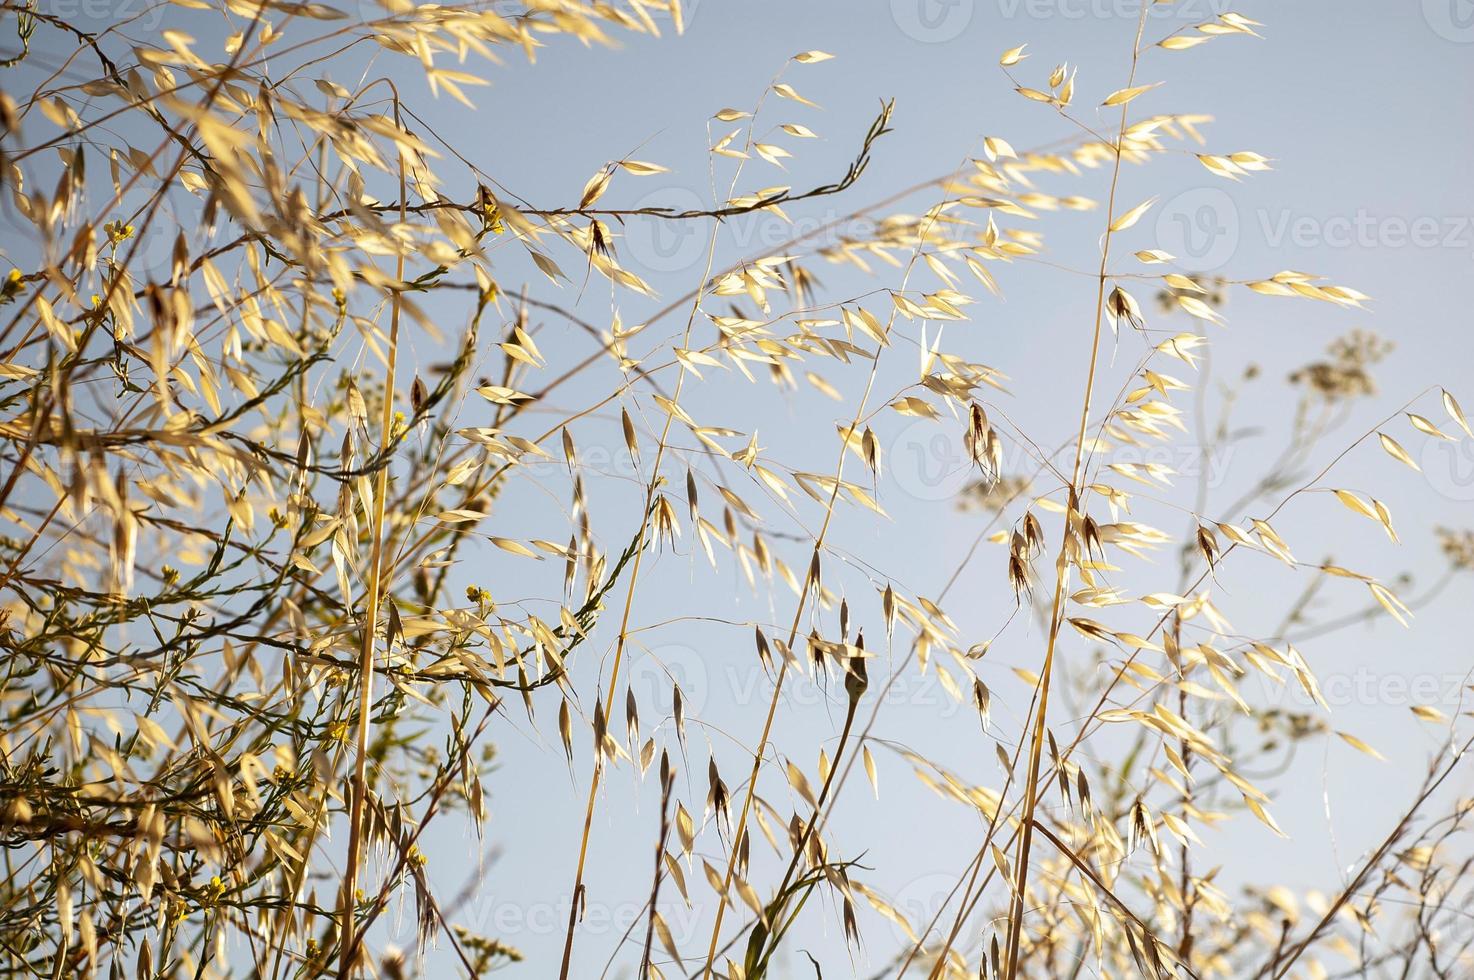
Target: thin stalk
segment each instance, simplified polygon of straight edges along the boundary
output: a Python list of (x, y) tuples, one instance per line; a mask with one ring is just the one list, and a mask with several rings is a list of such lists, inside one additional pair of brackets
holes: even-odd
[[(610, 683), (603, 710), (606, 720), (611, 716), (626, 644), (634, 594), (646, 547), (660, 466), (674, 414), (667, 412), (645, 497), (642, 520), (637, 538), (637, 546), (625, 599), (611, 670)], [(579, 915), (584, 887), (583, 880), (597, 794), (602, 779), (604, 754), (601, 745), (596, 745), (594, 767), (588, 791), (568, 923), (559, 974), (560, 980), (567, 980), (570, 970), (573, 939)], [(679, 398), (685, 371), (684, 364), (675, 391), (675, 398)]]
[(659, 831), (655, 852), (655, 863), (653, 883), (648, 903), (648, 913), (640, 967), (637, 973), (638, 980), (649, 980), (651, 969), (651, 959), (656, 915), (664, 869), (665, 850), (670, 830), (670, 803), (674, 782), (674, 775), (669, 763), (669, 757), (663, 750), (660, 773), (662, 786)]
[[(1039, 686), (1038, 708), (1031, 737), (1022, 824), (1015, 866), (1006, 958), (1006, 979), (1014, 980), (1017, 975), (1019, 948), (1035, 813), (1037, 807), (1040, 760), (1045, 737), (1050, 689), (1069, 567), (1067, 546), (1072, 532), (1071, 521), (1077, 510), (1089, 414), (1094, 391), (1105, 311), (1107, 273), (1122, 155), (1121, 145), (1127, 126), (1127, 108), (1123, 105), (1114, 146), (1112, 173), (1106, 214), (1107, 228), (1102, 241), (1093, 332), (1085, 391), (1080, 416), (1066, 518), (1058, 556), (1048, 638)], [(1127, 88), (1134, 84), (1149, 4), (1143, 1), (1135, 35)]]
[[(753, 799), (762, 762), (791, 660), (785, 656), (778, 672), (753, 760), (739, 820), (733, 834), (731, 847), (718, 898), (718, 904), (702, 974), (707, 980), (711, 977), (729, 892)], [(847, 442), (841, 445), (834, 470), (835, 482), (825, 506), (824, 517), (815, 539), (808, 568), (798, 595), (795, 612), (788, 635), (787, 645), (790, 650), (795, 642), (810, 588), (816, 581), (820, 561), (843, 479), (844, 467), (849, 450)], [(847, 432), (855, 432), (866, 415), (866, 408), (877, 377), (884, 346), (877, 348), (863, 393)], [(902, 279), (900, 291), (904, 291), (924, 246), (925, 237), (938, 212), (934, 210), (920, 233)], [(894, 303), (883, 334), (888, 338), (895, 322), (896, 311)]]
[[(364, 810), (367, 791), (367, 759), (371, 725), (374, 649), (385, 575), (383, 565), (383, 539), (389, 466), (384, 464), (376, 475), (369, 587), (358, 671), (359, 681), (357, 696), (359, 719), (356, 738), (347, 859), (340, 898), (340, 938), (339, 979), (350, 980), (356, 959), (355, 914), (357, 883), (361, 861)], [(380, 452), (386, 452), (392, 440), (394, 418), (393, 411), (402, 296), (397, 286), (391, 293), (391, 324), (381, 418)], [(405, 220), (406, 179), (403, 152), (398, 157), (400, 220)], [(404, 281), (405, 257), (401, 247), (396, 258), (396, 282)], [(400, 125), (397, 89), (394, 93), (396, 125)]]
[[(629, 621), (654, 505), (661, 464), (668, 445), (669, 435), (687, 374), (687, 364), (682, 360), (658, 442), (646, 491), (636, 553), (626, 594), (611, 670), (610, 683), (604, 706), (605, 719), (611, 717), (629, 629)], [(604, 754), (601, 746), (596, 745), (594, 767), (587, 797), (569, 916), (559, 975), (560, 980), (568, 980), (574, 935), (582, 903), (584, 873), (598, 790), (602, 779)], [(690, 297), (691, 304), (681, 346), (688, 346), (696, 317), (710, 281), (721, 223), (713, 221), (701, 283)], [(726, 196), (731, 196), (743, 170), (739, 164), (734, 174)], [(747, 142), (751, 144), (757, 113), (755, 109), (748, 129)]]

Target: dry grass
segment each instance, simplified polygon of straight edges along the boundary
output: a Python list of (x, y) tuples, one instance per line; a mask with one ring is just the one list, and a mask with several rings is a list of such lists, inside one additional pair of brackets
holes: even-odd
[[(797, 54), (747, 108), (712, 117), (713, 205), (685, 211), (623, 206), (663, 166), (612, 160), (556, 207), (536, 209), (484, 171), (456, 134), (431, 131), (395, 85), (420, 74), (439, 98), (467, 101), (484, 68), (450, 63), (681, 26), (677, 3), (544, 0), (514, 9), (390, 2), (378, 12), (251, 0), (194, 4), (233, 32), (225, 46), (124, 21), (94, 36), (32, 4), (0, 4), (0, 31), (18, 51), (0, 73), (0, 181), (22, 236), (0, 299), (1, 838), (0, 963), (6, 977), (407, 977), (419, 962), (384, 946), (385, 912), (407, 899), (422, 947), (437, 943), (462, 975), (553, 975), (554, 965), (460, 922), (420, 848), (452, 812), (484, 824), (492, 750), (518, 713), (558, 742), (586, 791), (577, 840), (542, 842), (574, 876), (560, 974), (575, 976), (590, 853), (609, 847), (600, 786), (627, 775), (656, 806), (643, 911), (614, 955), (638, 976), (777, 976), (803, 923), (828, 916), (857, 976), (1024, 977), (1471, 976), (1469, 802), (1448, 792), (1469, 736), (1436, 706), (1414, 706), (1420, 720), (1447, 730), (1419, 791), (1333, 895), (1301, 897), (1272, 881), (1231, 896), (1199, 831), (1240, 818), (1280, 833), (1259, 777), (1330, 737), (1375, 757), (1376, 747), (1336, 726), (1297, 643), (1388, 617), (1403, 622), (1474, 566), (1470, 531), (1437, 530), (1448, 568), (1427, 592), (1400, 600), (1394, 578), (1295, 556), (1293, 523), (1361, 516), (1368, 534), (1429, 533), (1395, 525), (1389, 505), (1338, 481), (1338, 465), (1360, 447), (1412, 468), (1424, 441), (1474, 437), (1452, 394), (1425, 391), (1348, 437), (1348, 407), (1374, 398), (1383, 342), (1352, 331), (1314, 365), (1280, 365), (1298, 406), (1237, 501), (1115, 450), (1181, 444), (1202, 460), (1242, 440), (1233, 413), (1252, 376), (1210, 386), (1208, 347), (1234, 344), (1223, 310), (1234, 293), (1360, 310), (1363, 294), (1299, 271), (1198, 280), (1133, 231), (1155, 200), (1124, 189), (1160, 156), (1193, 152), (1214, 179), (1253, 180), (1266, 158), (1212, 148), (1201, 117), (1141, 111), (1199, 43), (1252, 43), (1262, 25), (1234, 14), (1155, 38), (1145, 7), (1122, 54), (1121, 88), (1004, 52), (1005, 83), (1056, 120), (1067, 138), (1028, 152), (981, 133), (975, 158), (871, 205), (850, 200), (901, 116), (888, 102), (829, 180), (807, 189), (762, 186), (820, 117), (800, 92), (824, 52)], [(670, 718), (655, 718), (628, 685), (643, 588), (677, 544), (745, 578), (782, 620), (723, 623), (772, 694), (745, 715), (734, 753), (690, 742), (679, 686)], [(1048, 384), (1078, 423), (1062, 448), (1037, 440), (997, 366), (950, 354), (938, 329), (1008, 284), (1009, 264), (1040, 262), (1059, 210), (1100, 240), (1094, 306)], [(929, 599), (850, 559), (835, 518), (842, 508), (881, 521), (884, 445), (915, 420), (963, 432), (976, 477), (957, 516), (978, 542)], [(830, 832), (847, 783), (895, 760), (978, 823), (955, 857), (955, 888), (924, 922), (869, 883), (868, 842)], [(706, 386), (799, 389), (799, 379), (839, 401), (837, 441), (813, 461), (769, 455), (734, 401), (725, 418), (697, 418), (691, 393)], [(706, 244), (685, 292), (638, 324), (582, 319), (572, 295), (597, 283), (616, 301), (655, 292), (621, 256), (623, 229), (636, 222), (694, 223)], [(873, 732), (893, 686), (926, 674), (981, 718), (966, 755), (1000, 763), (994, 786)], [(1296, 572), (1278, 630), (1250, 638), (1229, 625), (1217, 579), (1226, 564)], [(716, 260), (720, 228), (827, 197), (844, 217), (723, 269)], [(617, 428), (640, 483), (635, 507), (587, 498), (581, 438)], [(840, 723), (825, 745), (775, 744), (792, 683), (824, 678)], [(1013, 612), (985, 636), (963, 632), (944, 610), (968, 566), (986, 564), (989, 595), (1006, 596)], [(563, 525), (530, 521), (512, 504), (521, 486), (566, 496)], [(660, 912), (671, 901), (705, 903), (700, 936), (678, 938)], [(858, 269), (871, 285), (855, 296), (824, 295), (816, 269)], [(378, 75), (351, 90), (331, 79), (370, 49)], [(409, 331), (437, 363), (407, 380), (401, 348)], [(920, 329), (920, 373), (896, 390), (889, 383)], [(696, 587), (692, 616), (729, 613), (731, 597)], [(538, 344), (546, 321), (572, 324), (586, 345)], [(893, 948), (861, 927), (884, 916), (911, 938)], [(1296, 712), (1256, 696), (1289, 685), (1313, 705)], [(1357, 593), (1366, 606), (1326, 616), (1317, 598)], [(1002, 639), (1029, 651), (1013, 672), (989, 653)], [(1145, 524), (1132, 506), (1180, 516), (1170, 531)], [(476, 585), (485, 568), (531, 568), (539, 569)], [(828, 234), (858, 216), (879, 217), (860, 234)], [(704, 801), (676, 772), (707, 772)], [(483, 832), (500, 844), (525, 832), (492, 823)], [(822, 412), (810, 417), (817, 446), (834, 430)]]

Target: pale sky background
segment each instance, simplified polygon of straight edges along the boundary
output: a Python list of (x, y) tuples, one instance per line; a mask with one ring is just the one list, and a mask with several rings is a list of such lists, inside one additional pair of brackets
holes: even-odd
[[(1466, 0), (1305, 0), (1289, 5), (1246, 0), (1232, 10), (1264, 23), (1262, 39), (1230, 35), (1188, 52), (1150, 51), (1137, 80), (1167, 84), (1137, 101), (1133, 112), (1207, 113), (1208, 152), (1259, 151), (1275, 168), (1230, 184), (1178, 152), (1122, 173), (1122, 204), (1160, 195), (1158, 207), (1120, 239), (1113, 269), (1140, 270), (1128, 252), (1157, 246), (1181, 257), (1188, 268), (1245, 280), (1297, 268), (1372, 295), (1366, 311), (1234, 291), (1213, 338), (1213, 389), (1254, 363), (1265, 368), (1234, 414), (1238, 428), (1265, 430), (1214, 462), (1209, 512), (1227, 505), (1281, 447), (1295, 398), (1284, 377), (1352, 328), (1370, 328), (1397, 345), (1375, 372), (1380, 395), (1359, 401), (1313, 456), (1316, 469), (1418, 392), (1442, 383), (1474, 408), (1468, 295), (1474, 283), (1474, 139), (1467, 121), (1474, 80), (1474, 6)], [(474, 114), (442, 98), (426, 121), (503, 185), (542, 208), (570, 204), (598, 166), (624, 156), (665, 164), (672, 174), (618, 179), (600, 204), (693, 206), (709, 199), (705, 150), (709, 116), (724, 105), (747, 109), (788, 57), (811, 48), (833, 53), (834, 61), (790, 67), (784, 77), (823, 111), (787, 102), (764, 110), (770, 123), (801, 122), (820, 140), (777, 139), (796, 154), (786, 174), (754, 160), (740, 189), (787, 183), (801, 190), (838, 178), (882, 100), (895, 98), (894, 132), (876, 144), (870, 169), (848, 193), (789, 209), (802, 228), (859, 208), (980, 154), (982, 135), (1003, 136), (1021, 151), (1073, 135), (1053, 111), (1018, 97), (996, 65), (1002, 50), (1029, 42), (1019, 80), (1040, 87), (1056, 62), (1078, 67), (1076, 111), (1104, 127), (1116, 116), (1089, 108), (1123, 85), (1137, 9), (1125, 0), (688, 1), (684, 36), (619, 36), (619, 50), (589, 49), (555, 37), (531, 67), (510, 51), (505, 66), (475, 65), (490, 81)], [(1413, 720), (1405, 685), (1431, 685), (1429, 700), (1453, 715), (1470, 658), (1471, 575), (1461, 577), (1405, 631), (1386, 620), (1300, 645), (1337, 704), (1331, 727), (1364, 737), (1390, 758), (1377, 763), (1333, 737), (1307, 743), (1289, 774), (1266, 782), (1285, 842), (1244, 813), (1205, 835), (1200, 865), (1222, 864), (1229, 894), (1254, 881), (1334, 891), (1347, 867), (1393, 825), (1441, 731)], [(634, 607), (629, 672), (647, 734), (656, 725), (671, 748), (667, 667), (687, 690), (689, 750), (676, 794), (700, 820), (710, 751), (737, 794), (771, 689), (753, 671), (752, 621), (784, 633), (794, 609), (788, 590), (754, 598), (726, 556), (714, 572), (687, 537), (647, 565)], [(484, 842), (467, 841), (457, 816), (441, 819), (425, 851), (448, 894), (482, 874), (459, 920), (528, 954), (507, 976), (555, 976), (590, 770), (585, 751), (570, 773), (556, 734), (557, 702), (541, 699), (535, 728), (514, 698), (492, 734), (499, 751)], [(1093, 268), (1103, 212), (1044, 214), (1048, 261), (995, 267), (1005, 298), (978, 297), (970, 322), (947, 325), (943, 349), (1000, 369), (1014, 380), (1000, 404), (1042, 444), (1072, 435), (1094, 304)], [(943, 466), (959, 444), (953, 434), (885, 418), (888, 465), (877, 492), (890, 520), (848, 507), (830, 532), (853, 567), (828, 562), (872, 648), (883, 643), (878, 598), (863, 577), (935, 597), (986, 519), (960, 509)], [(1324, 482), (1388, 500), (1404, 542), (1398, 547), (1325, 494), (1305, 497), (1276, 522), (1304, 561), (1326, 557), (1391, 581), (1404, 569), (1421, 569), (1411, 597), (1442, 570), (1432, 526), (1474, 526), (1474, 440), (1428, 449), (1402, 418), (1386, 427), (1423, 462), (1423, 475), (1395, 464), (1370, 442), (1348, 455)], [(948, 889), (981, 840), (977, 817), (927, 791), (895, 753), (876, 746), (882, 793), (877, 802), (859, 772), (845, 788), (829, 836), (836, 854), (863, 860), (863, 880), (916, 914)], [(575, 977), (598, 977), (649, 890), (659, 786), (626, 766), (610, 771), (598, 806), (586, 879), (591, 914), (575, 945)], [(844, 403), (717, 373), (682, 402), (701, 422), (752, 429), (777, 460), (820, 473), (833, 468), (836, 423), (849, 414), (864, 383), (864, 365), (841, 372), (822, 365)], [(1004, 780), (974, 711), (911, 674), (873, 732), (997, 789)], [(659, 301), (619, 295), (622, 320), (635, 324), (698, 282), (706, 230), (671, 239), (669, 226), (631, 223), (619, 254), (663, 293)], [(808, 976), (804, 948), (835, 978), (882, 969), (904, 937), (863, 908), (864, 948), (853, 966), (828, 899), (809, 905), (781, 976)], [(640, 490), (621, 455), (616, 413), (574, 429), (581, 448), (614, 472), (587, 476), (602, 546), (616, 554), (635, 527)], [(1260, 557), (1236, 555), (1221, 573), (1215, 599), (1240, 633), (1270, 633), (1304, 580)], [(832, 746), (843, 716), (842, 694), (798, 681), (780, 710), (773, 743), (813, 776), (819, 745)], [(993, 636), (1012, 608), (1001, 549), (985, 545), (945, 602), (967, 644)], [(1016, 622), (977, 669), (995, 692), (995, 735), (1016, 733), (1026, 696), (1010, 667), (1038, 668), (1043, 638)], [(543, 491), (529, 483), (500, 501), (497, 534), (566, 538), (567, 479), (550, 471)], [(704, 952), (712, 905), (699, 863), (687, 873), (694, 912), (665, 883), (661, 909), (686, 952)], [(522, 565), (478, 555), (465, 574), (504, 601), (550, 593)], [(717, 268), (788, 234), (769, 215), (731, 221), (718, 238)], [(586, 713), (609, 670), (616, 601), (573, 669)], [(827, 300), (900, 285), (899, 271), (879, 264), (872, 278), (814, 262)], [(877, 401), (915, 377), (917, 324), (902, 322), (876, 388)], [(582, 294), (533, 281), (534, 296), (572, 306), (601, 328), (612, 316), (608, 291), (596, 276)], [(1181, 0), (1153, 11), (1148, 41), (1230, 9), (1224, 0)], [(1039, 177), (1040, 190), (1105, 199), (1107, 173)], [(583, 356), (590, 340), (554, 317), (540, 318), (539, 346)], [(1163, 551), (1154, 571), (1137, 562), (1122, 574), (1127, 588), (1171, 589), (1176, 556)], [(555, 398), (558, 409), (584, 408), (617, 376), (607, 366)], [(1316, 610), (1330, 617), (1364, 607), (1366, 592), (1327, 587)], [(1140, 342), (1124, 338), (1102, 388), (1113, 393), (1135, 365)], [(1179, 534), (1184, 515), (1147, 504), (1134, 517)], [(782, 868), (755, 842), (753, 881), (770, 888)], [(646, 432), (659, 426), (659, 409), (644, 390), (628, 404)], [(444, 350), (419, 337), (407, 347), (411, 368), (443, 359)], [(632, 976), (644, 925), (608, 975)], [(761, 792), (783, 809), (798, 805), (770, 773)], [(720, 869), (726, 850), (708, 833), (696, 850)], [(817, 526), (815, 506), (800, 502), (804, 524), (774, 527), (790, 534)], [(1078, 664), (1090, 648), (1067, 635), (1060, 656)], [(788, 541), (783, 557), (801, 570), (809, 544)], [(1434, 387), (1415, 410), (1442, 422)], [(515, 293), (527, 271), (511, 264), (500, 285)], [(1154, 327), (1160, 317), (1148, 286), (1136, 291)], [(684, 325), (674, 316), (651, 328), (647, 343)], [(1059, 700), (1051, 719), (1069, 732), (1070, 700)], [(1193, 480), (1183, 477), (1170, 499), (1190, 504)], [(903, 203), (914, 214), (935, 200), (931, 190)], [(460, 331), (464, 312), (447, 306), (448, 332)], [(695, 613), (740, 624), (676, 620)], [(485, 424), (471, 405), (460, 424)], [(706, 516), (720, 515), (708, 484)], [(684, 469), (665, 470), (678, 490)]]

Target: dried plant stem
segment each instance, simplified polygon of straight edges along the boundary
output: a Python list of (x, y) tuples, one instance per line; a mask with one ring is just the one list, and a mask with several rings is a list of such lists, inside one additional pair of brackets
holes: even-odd
[[(740, 852), (762, 762), (791, 661), (790, 657), (784, 657), (775, 681), (760, 737), (756, 748), (739, 819), (732, 835), (732, 840), (702, 974), (705, 979), (711, 976), (737, 857)], [(787, 647), (790, 652), (795, 641), (810, 589), (817, 579), (820, 561), (842, 482), (848, 446), (848, 441), (842, 442), (834, 470), (835, 478), (825, 506), (824, 516), (813, 546), (806, 574), (798, 594), (794, 616), (788, 632)], [(864, 390), (847, 431), (853, 434), (865, 418), (867, 405), (876, 381), (883, 347), (879, 347), (873, 359)], [(922, 251), (926, 228), (935, 221), (935, 210), (927, 218), (902, 278), (900, 290), (904, 290)], [(893, 306), (883, 333), (888, 337), (894, 325), (896, 312)]]
[(670, 803), (674, 782), (674, 775), (669, 764), (669, 756), (662, 752), (660, 776), (662, 784), (659, 829), (655, 849), (654, 873), (651, 891), (647, 904), (646, 928), (640, 965), (637, 974), (638, 980), (648, 980), (651, 969), (651, 959), (660, 889), (665, 868), (664, 863), (665, 852), (671, 824)]
[(809, 819), (798, 839), (793, 854), (776, 891), (780, 895), (786, 890), (802, 858), (802, 854), (818, 828), (836, 776), (839, 772), (839, 763), (843, 756), (849, 740), (860, 698), (856, 696), (850, 699), (835, 754), (829, 773), (824, 780)]
[(1458, 767), (1465, 755), (1474, 745), (1474, 739), (1470, 739), (1449, 750), (1449, 761), (1440, 772), (1436, 767), (1431, 770), (1418, 795), (1389, 834), (1367, 859), (1354, 877), (1340, 892), (1321, 917), (1303, 939), (1285, 951), (1277, 950), (1272, 959), (1256, 974), (1256, 978), (1269, 974), (1272, 980), (1280, 980), (1291, 968), (1298, 959), (1334, 920), (1348, 901), (1357, 894), (1366, 878), (1375, 870), (1405, 833), (1420, 810)]
[[(1072, 522), (1078, 508), (1087, 429), (1094, 390), (1104, 321), (1108, 264), (1115, 217), (1115, 202), (1121, 167), (1122, 145), (1127, 127), (1128, 109), (1123, 105), (1114, 144), (1112, 175), (1106, 212), (1107, 227), (1102, 240), (1091, 350), (1077, 436), (1066, 518), (1055, 571), (1055, 580), (1046, 650), (1039, 683), (1038, 705), (1030, 741), (1028, 770), (1014, 878), (1005, 963), (1007, 980), (1015, 980), (1019, 963), (1018, 958), (1035, 816), (1038, 800), (1039, 771), (1043, 744), (1045, 740), (1050, 689), (1059, 632), (1063, 621), (1063, 605), (1069, 573), (1068, 542), (1073, 531)], [(1127, 89), (1134, 84), (1149, 4), (1143, 3), (1135, 33)]]
[[(738, 822), (732, 833), (732, 839), (703, 971), (703, 978), (711, 976), (729, 891), (743, 840), (760, 770), (791, 661), (790, 657), (784, 657), (776, 679), (757, 746), (753, 754), (753, 761)], [(817, 580), (820, 560), (842, 481), (848, 445), (842, 442), (839, 459), (835, 468), (835, 482), (826, 504), (824, 517), (813, 546), (805, 577), (798, 595), (795, 612), (787, 637), (787, 650), (791, 653), (811, 588)], [(878, 349), (858, 409), (850, 425), (851, 432), (859, 425), (876, 378), (880, 356)], [(894, 320), (893, 312), (885, 330), (888, 336)]]
[[(1177, 955), (1185, 963), (1190, 962), (1194, 942), (1193, 917), (1198, 893), (1193, 883), (1191, 850), (1187, 841), (1183, 841), (1180, 846), (1179, 890), (1183, 904)], [(1185, 823), (1190, 817), (1194, 801), (1192, 780), (1186, 777), (1183, 781), (1184, 790), (1180, 802), (1182, 818)], [(1184, 769), (1190, 770), (1193, 759), (1191, 743), (1184, 737), (1179, 742), (1179, 754), (1183, 762)], [(1175, 642), (1180, 650), (1181, 619), (1180, 614), (1174, 616), (1172, 628)], [(1187, 697), (1185, 692), (1179, 692), (1178, 711), (1180, 717), (1187, 717)]]
[[(347, 855), (340, 896), (339, 980), (350, 980), (356, 960), (356, 948), (359, 941), (354, 932), (357, 882), (361, 861), (364, 813), (367, 793), (367, 761), (371, 724), (375, 639), (384, 587), (383, 546), (389, 467), (387, 459), (376, 475), (369, 583), (358, 673), (359, 677), (357, 696), (358, 715)], [(394, 401), (402, 295), (397, 285), (391, 292), (390, 334), (382, 402), (380, 453), (387, 452), (393, 439)], [(406, 192), (405, 161), (401, 151), (398, 161), (401, 216), (403, 221)], [(401, 246), (396, 257), (396, 284), (403, 281), (405, 266), (404, 250)], [(396, 89), (394, 96), (397, 125), (399, 97)]]
[[(978, 885), (978, 875), (982, 870), (985, 858), (997, 833), (1003, 813), (1001, 805), (990, 818), (984, 838), (969, 864), (968, 877), (957, 912), (941, 949), (928, 976), (928, 980), (938, 980), (943, 974), (948, 956), (967, 918), (980, 899), (995, 868), (990, 868), (984, 875), (983, 882)], [(945, 907), (945, 903), (933, 916), (926, 928), (912, 945), (900, 967), (897, 978), (903, 977), (914, 959), (923, 949), (926, 937), (935, 926)], [(1006, 796), (1013, 784), (1014, 774), (1023, 746), (1022, 741), (1010, 765), (1001, 796)], [(947, 895), (949, 901), (957, 886)]]
[[(844, 753), (849, 741), (861, 691), (850, 697), (834, 760), (824, 781), (809, 818), (795, 843), (794, 851), (775, 892), (780, 898), (786, 894), (808, 844), (814, 837), (836, 777), (840, 772), (838, 764)], [(787, 931), (797, 919), (803, 904), (802, 899), (783, 923), (775, 921), (770, 924), (771, 938), (762, 961), (764, 967), (778, 947)]]
[[(660, 478), (660, 469), (667, 447), (675, 412), (687, 375), (687, 365), (682, 362), (670, 404), (667, 409), (647, 485), (636, 549), (622, 612), (619, 632), (616, 641), (608, 691), (605, 698), (604, 715), (607, 720), (611, 716), (629, 631), (629, 624), (636, 587), (638, 583)], [(568, 980), (574, 936), (582, 903), (583, 879), (597, 796), (603, 772), (605, 757), (600, 744), (596, 744), (594, 766), (587, 797), (569, 916), (559, 974), (560, 980)], [(714, 260), (719, 223), (713, 222), (701, 285), (693, 296), (683, 337), (683, 345), (688, 344)]]
[[(645, 541), (653, 511), (661, 464), (668, 445), (669, 435), (687, 375), (687, 364), (682, 361), (656, 450), (646, 493), (638, 546), (627, 590), (611, 671), (610, 685), (604, 709), (606, 720), (611, 714), (624, 652), (635, 590), (638, 582)], [(598, 789), (601, 780), (604, 758), (601, 746), (596, 746), (594, 767), (587, 799), (567, 930), (560, 968), (560, 980), (568, 980), (574, 934), (581, 904), (584, 871)], [(683, 335), (683, 346), (688, 346), (696, 318), (711, 281), (721, 223), (714, 220), (706, 250), (705, 263), (700, 283), (693, 292), (656, 316), (661, 316), (682, 302), (689, 302), (688, 316)], [(778, 81), (775, 76), (758, 100), (747, 128), (746, 143), (750, 146), (754, 139), (756, 120), (768, 95)], [(727, 190), (727, 198), (732, 196), (745, 167), (740, 163), (735, 169)]]
[[(667, 413), (645, 498), (642, 521), (638, 534), (636, 550), (625, 600), (611, 670), (610, 682), (603, 710), (606, 719), (610, 716), (621, 670), (634, 594), (647, 542), (659, 467), (673, 419), (672, 412)], [(571, 964), (572, 947), (584, 889), (583, 878), (597, 797), (604, 767), (603, 746), (596, 737), (594, 766), (588, 791), (568, 923), (559, 975), (561, 980), (567, 980)], [(676, 395), (678, 399), (682, 385), (678, 380)], [(681, 371), (683, 381), (685, 370), (684, 365)]]
[[(726, 906), (737, 857), (740, 851), (759, 773), (789, 665), (789, 660), (785, 658), (776, 678), (774, 692), (769, 703), (749, 778), (739, 819), (733, 834), (715, 917), (702, 976), (710, 980)], [(839, 486), (836, 482), (800, 593), (793, 623), (789, 631), (788, 646), (790, 650), (795, 639), (821, 550), (824, 536), (828, 528)]]

